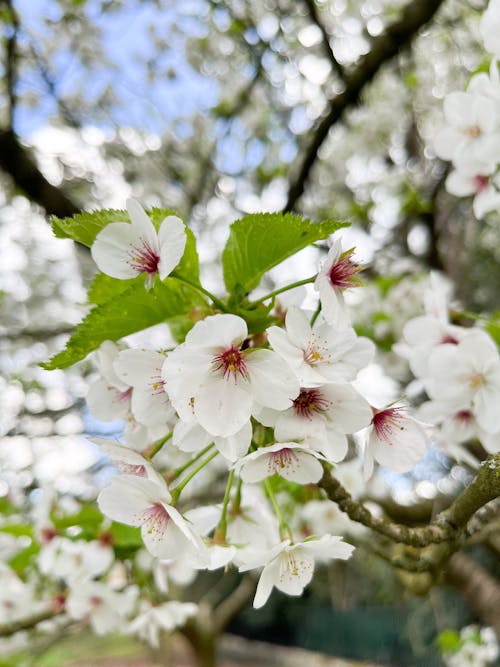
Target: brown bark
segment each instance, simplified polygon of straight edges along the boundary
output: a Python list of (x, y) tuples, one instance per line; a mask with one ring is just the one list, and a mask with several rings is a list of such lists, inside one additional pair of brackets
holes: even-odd
[(345, 80), (345, 87), (342, 93), (330, 100), (328, 113), (313, 131), (312, 136), (299, 165), (297, 175), (290, 182), (288, 198), (284, 211), (289, 211), (293, 209), (296, 203), (303, 193), (312, 168), (317, 159), (319, 149), (325, 141), (332, 126), (341, 119), (345, 111), (357, 103), (364, 88), (376, 75), (384, 63), (388, 62), (413, 40), (419, 30), (434, 17), (444, 0), (418, 0), (418, 2), (410, 2), (402, 13), (400, 19), (388, 26), (383, 33), (372, 41), (372, 48)]
[(27, 148), (22, 145), (14, 131), (10, 130), (0, 130), (0, 166), (13, 180), (16, 186), (24, 192), (29, 199), (43, 207), (48, 215), (55, 215), (59, 217), (68, 217), (80, 212), (79, 207), (60, 189), (50, 184), (38, 168)]

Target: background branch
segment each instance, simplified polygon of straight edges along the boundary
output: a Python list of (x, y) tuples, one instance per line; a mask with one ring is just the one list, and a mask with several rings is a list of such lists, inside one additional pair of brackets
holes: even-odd
[(328, 135), (330, 129), (342, 116), (346, 110), (357, 103), (364, 87), (375, 77), (382, 65), (392, 59), (401, 49), (409, 44), (422, 26), (431, 20), (445, 0), (420, 0), (416, 2), (410, 2), (403, 12), (400, 19), (388, 26), (383, 33), (372, 41), (372, 47), (369, 53), (361, 60), (359, 65), (354, 69), (345, 81), (345, 90), (329, 102), (329, 111), (313, 132), (311, 139), (300, 162), (296, 176), (290, 182), (287, 202), (284, 211), (291, 211), (303, 193), (312, 168), (317, 159), (319, 150)]

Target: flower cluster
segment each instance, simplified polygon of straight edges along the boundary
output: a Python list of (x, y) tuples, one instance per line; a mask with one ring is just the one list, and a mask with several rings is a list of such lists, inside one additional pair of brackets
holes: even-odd
[(473, 196), (473, 210), (476, 217), (480, 219), (500, 206), (500, 179), (498, 171), (500, 159), (500, 79), (497, 59), (500, 54), (498, 46), (498, 31), (500, 27), (500, 2), (496, 0), (491, 1), (481, 20), (480, 33), (485, 48), (492, 56), (489, 73), (481, 72), (474, 74), (469, 81), (466, 91), (455, 91), (447, 95), (444, 101), (445, 126), (436, 134), (435, 149), (437, 156), (452, 162), (453, 168), (446, 181), (446, 188), (451, 194), (462, 197)]
[[(145, 547), (154, 558), (176, 560), (181, 553), (183, 563), (194, 570), (233, 566), (242, 571), (263, 567), (253, 606), (260, 607), (266, 602), (273, 586), (291, 595), (299, 595), (312, 578), (315, 560), (347, 559), (355, 548), (331, 533), (316, 535), (301, 531), (301, 522), (285, 515), (280, 498), (296, 485), (318, 485), (326, 468), (345, 461), (356, 433), (364, 443), (365, 478), (371, 477), (375, 461), (397, 472), (409, 471), (424, 456), (429, 441), (425, 426), (409, 415), (407, 405), (372, 406), (354, 385), (358, 372), (374, 360), (374, 343), (355, 334), (344, 298), (345, 291), (360, 285), (359, 267), (353, 260), (354, 249), (344, 251), (340, 240), (334, 239), (328, 255), (312, 280), (320, 301), (314, 315), (295, 305), (284, 311), (271, 294), (254, 303), (268, 302), (276, 323), (254, 335), (242, 316), (227, 310), (209, 315), (195, 323), (180, 344), (161, 351), (127, 348), (106, 340), (95, 357), (101, 377), (90, 387), (88, 403), (95, 416), (103, 420), (125, 419), (124, 444), (97, 442), (120, 472), (100, 494), (97, 502), (103, 514), (116, 521), (140, 528)], [(189, 482), (197, 475), (226, 475), (227, 483), (222, 504), (181, 512), (179, 500)], [(104, 230), (96, 239), (100, 260), (105, 269)], [(143, 219), (143, 210), (136, 203), (128, 205), (132, 220)], [(330, 507), (316, 486), (316, 502)], [(260, 516), (275, 516), (262, 522)], [(214, 305), (225, 304), (214, 297)]]

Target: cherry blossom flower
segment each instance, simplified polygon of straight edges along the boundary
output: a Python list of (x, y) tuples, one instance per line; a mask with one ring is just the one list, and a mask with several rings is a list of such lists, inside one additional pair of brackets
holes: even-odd
[(314, 288), (319, 294), (324, 318), (330, 324), (338, 326), (346, 326), (349, 318), (344, 302), (343, 293), (345, 289), (362, 285), (358, 274), (363, 268), (354, 263), (351, 258), (354, 252), (354, 248), (343, 252), (340, 240), (335, 240), (332, 245), (325, 260), (322, 264), (315, 281)]
[(156, 470), (152, 464), (139, 453), (119, 444), (115, 442), (99, 438), (89, 438), (90, 441), (96, 444), (118, 469), (122, 473), (129, 475), (136, 475), (140, 477), (146, 477), (163, 485), (163, 478)]
[(130, 413), (132, 390), (131, 385), (120, 379), (114, 370), (113, 364), (122, 348), (111, 341), (104, 341), (95, 353), (94, 358), (99, 372), (102, 377), (90, 385), (86, 400), (90, 410), (97, 419), (104, 421), (111, 421), (118, 418), (126, 419)]
[(486, 96), (459, 91), (455, 91), (446, 96), (443, 107), (446, 124), (436, 135), (435, 142), (435, 149), (438, 156), (444, 159), (453, 161), (454, 165), (465, 170), (470, 163), (474, 164), (478, 162), (494, 163), (500, 150), (500, 134), (498, 130), (496, 107), (495, 102)]
[(247, 325), (242, 318), (227, 313), (208, 317), (194, 326), (188, 334), (184, 343), (168, 354), (163, 366), (162, 376), (165, 381), (170, 400), (183, 421), (188, 422), (195, 420), (213, 436), (229, 437), (240, 431), (248, 421), (253, 411), (263, 406), (286, 410), (298, 393), (298, 382), (286, 363), (274, 351), (262, 349), (242, 349), (242, 345), (248, 334)]
[(480, 427), (490, 434), (494, 434), (500, 431), (500, 415), (498, 409), (500, 402), (500, 358), (496, 346), (488, 335), (483, 331), (475, 329), (468, 332), (457, 346), (440, 346), (433, 351), (429, 360), (429, 372), (423, 383), (431, 399), (448, 401), (457, 409), (471, 409), (475, 416)]
[(120, 352), (113, 363), (113, 368), (116, 375), (121, 381), (133, 387), (131, 399), (131, 410), (134, 417), (138, 422), (151, 426), (172, 422), (175, 417), (175, 413), (168, 398), (161, 375), (161, 371), (165, 356), (152, 350), (127, 349)]
[(374, 344), (366, 338), (358, 338), (352, 328), (337, 329), (326, 323), (321, 324), (312, 330), (305, 312), (295, 307), (290, 307), (285, 318), (286, 330), (276, 326), (267, 329), (268, 338), (272, 347), (291, 367), (303, 387), (313, 387), (327, 383), (353, 380), (360, 369), (372, 361), (374, 353)]
[(56, 536), (43, 545), (37, 559), (39, 569), (43, 573), (69, 582), (76, 579), (83, 581), (101, 575), (109, 569), (114, 560), (114, 553), (111, 546), (96, 540), (87, 542), (82, 540), (72, 541), (60, 536)]
[(500, 4), (499, 0), (490, 0), (487, 8), (482, 15), (480, 23), (480, 32), (483, 43), (486, 50), (493, 54), (496, 58), (500, 58), (500, 45), (498, 36), (500, 32)]
[(327, 459), (333, 462), (341, 461), (346, 456), (348, 447), (346, 434), (356, 432), (369, 425), (372, 418), (371, 408), (364, 398), (350, 385), (344, 383), (326, 385), (302, 389), (290, 408), (281, 412), (265, 409), (255, 415), (258, 420), (265, 425), (275, 427), (275, 438), (280, 441), (291, 440), (303, 440), (304, 445), (325, 455)]
[(153, 606), (146, 602), (143, 602), (141, 612), (129, 625), (127, 629), (130, 633), (136, 634), (154, 648), (159, 646), (159, 640), (160, 630), (170, 632), (178, 627), (182, 627), (190, 617), (194, 616), (198, 610), (198, 606), (193, 603), (185, 603), (174, 601), (170, 601), (157, 606)]
[(470, 173), (463, 171), (455, 170), (450, 173), (446, 180), (446, 190), (457, 197), (463, 197), (474, 196), (472, 208), (474, 214), (477, 219), (482, 219), (487, 213), (500, 209), (500, 192), (496, 187), (498, 179), (493, 178), (486, 168), (482, 172), (474, 173)]
[(292, 544), (287, 539), (266, 552), (255, 554), (254, 558), (249, 557), (247, 562), (239, 566), (240, 572), (264, 566), (258, 584), (253, 604), (254, 608), (260, 608), (266, 603), (274, 586), (288, 595), (296, 596), (301, 595), (304, 589), (310, 582), (313, 576), (315, 559), (322, 560), (338, 559), (347, 560), (352, 554), (354, 547), (342, 541), (343, 538), (327, 534), (318, 539), (310, 539), (300, 543)]
[(116, 521), (134, 526), (140, 526), (142, 538), (146, 547), (151, 554), (162, 559), (177, 558), (181, 553), (183, 557), (199, 564), (206, 560), (206, 549), (201, 539), (176, 509), (171, 504), (171, 496), (165, 484), (161, 485), (159, 482), (133, 475), (120, 475), (112, 479), (111, 484), (101, 491), (98, 497), (98, 505), (103, 514)]
[(255, 483), (275, 474), (279, 475), (287, 480), (303, 484), (319, 482), (323, 474), (323, 469), (316, 453), (295, 443), (280, 442), (270, 446), (261, 448), (239, 460), (236, 466), (243, 481), (249, 483)]
[(142, 273), (146, 274), (146, 286), (151, 287), (157, 275), (163, 280), (172, 272), (183, 256), (186, 242), (186, 234), (183, 223), (177, 216), (168, 216), (163, 220), (157, 233), (152, 221), (137, 201), (130, 198), (127, 202), (127, 209), (131, 222), (116, 222), (108, 224), (97, 236), (91, 248), (91, 254), (99, 269), (105, 274), (118, 279), (131, 279)]
[(374, 461), (385, 467), (397, 472), (406, 472), (412, 469), (424, 456), (428, 447), (428, 437), (425, 424), (406, 414), (406, 409), (403, 405), (374, 411), (372, 422), (365, 435), (364, 470), (365, 479), (369, 478), (373, 472)]
[(139, 590), (131, 586), (123, 592), (112, 590), (108, 584), (96, 581), (86, 581), (84, 585), (73, 585), (66, 600), (65, 609), (70, 617), (75, 620), (88, 619), (95, 634), (101, 635), (122, 629), (124, 620), (132, 614)]

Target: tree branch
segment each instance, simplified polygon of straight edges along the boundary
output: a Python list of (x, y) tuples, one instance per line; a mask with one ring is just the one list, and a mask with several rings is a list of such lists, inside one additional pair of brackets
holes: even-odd
[(460, 591), (483, 621), (494, 629), (500, 637), (500, 630), (500, 586), (497, 580), (474, 560), (469, 556), (463, 553), (455, 553), (449, 561), (446, 574), (448, 582), (452, 584)]
[(221, 634), (233, 618), (244, 608), (255, 591), (256, 585), (255, 579), (252, 576), (248, 575), (243, 577), (239, 584), (216, 608), (214, 614), (214, 624), (216, 633)]
[(458, 539), (465, 530), (468, 522), (476, 511), (500, 495), (500, 454), (494, 454), (484, 461), (472, 483), (453, 501), (449, 508), (438, 514), (434, 521), (426, 526), (412, 527), (390, 522), (374, 516), (364, 505), (353, 500), (349, 493), (331, 474), (326, 468), (323, 477), (319, 484), (326, 492), (329, 499), (337, 503), (340, 509), (344, 512), (353, 520), (396, 542), (402, 543), (416, 547), (422, 547), (441, 542), (453, 542)]
[(389, 25), (383, 33), (372, 41), (372, 47), (370, 51), (346, 79), (344, 91), (332, 99), (329, 104), (329, 112), (315, 129), (301, 162), (296, 177), (290, 181), (288, 198), (284, 211), (291, 211), (298, 200), (302, 196), (311, 170), (317, 159), (319, 149), (327, 137), (330, 129), (342, 116), (347, 109), (357, 103), (364, 87), (375, 77), (382, 65), (392, 59), (400, 50), (411, 42), (420, 28), (430, 21), (445, 0), (420, 0), (416, 2), (410, 2), (403, 12), (399, 20)]
[(324, 50), (333, 68), (341, 80), (345, 81), (345, 74), (344, 69), (335, 56), (330, 43), (330, 36), (324, 24), (321, 19), (319, 12), (314, 0), (304, 0), (311, 18), (314, 23), (320, 30), (322, 34)]
[(19, 21), (11, 0), (2, 0), (2, 3), (6, 8), (9, 14), (10, 22), (10, 33), (7, 39), (6, 46), (6, 54), (5, 75), (7, 92), (8, 106), (8, 122), (10, 127), (13, 127), (16, 104), (16, 91), (15, 91), (17, 75), (17, 40), (19, 29)]
[(49, 215), (55, 215), (59, 217), (68, 217), (74, 215), (80, 211), (79, 207), (74, 203), (58, 188), (49, 183), (45, 177), (40, 171), (29, 152), (19, 141), (18, 137), (12, 129), (0, 130), (0, 167), (11, 176), (14, 182), (31, 200), (44, 208)]
[(31, 616), (18, 620), (0, 624), (0, 637), (5, 637), (10, 636), (22, 630), (27, 630), (35, 628), (39, 623), (53, 618), (64, 612), (61, 611), (57, 611), (53, 609), (47, 609)]

